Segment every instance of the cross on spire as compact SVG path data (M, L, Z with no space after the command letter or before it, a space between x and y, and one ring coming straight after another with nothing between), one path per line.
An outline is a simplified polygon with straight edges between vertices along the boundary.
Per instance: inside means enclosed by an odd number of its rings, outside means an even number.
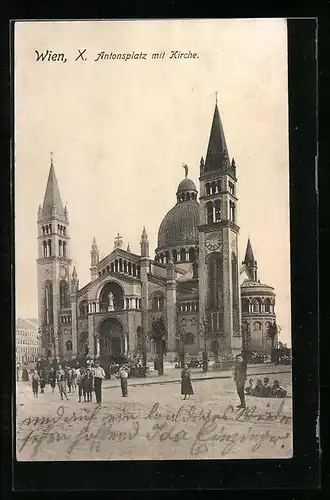
M217 105L218 100L217 99L218 91L216 91L215 94L215 99Z
M122 238L118 232L117 235L115 238L115 247L120 247L122 243Z
M55 153L51 152L50 153L51 165L53 165L53 154Z

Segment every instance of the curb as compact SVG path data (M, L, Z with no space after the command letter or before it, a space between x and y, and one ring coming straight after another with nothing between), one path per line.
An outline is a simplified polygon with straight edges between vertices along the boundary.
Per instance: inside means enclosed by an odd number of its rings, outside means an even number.
M157 380L148 382L140 382L134 383L129 384L129 387L146 386L160 384L180 383L182 379L173 379L171 380L165 380L161 381ZM216 375L214 376L201 377L195 378L191 378L191 382L196 382L200 381L218 379L227 379L232 378L232 375ZM273 372L269 371L254 373L247 374L247 376L266 375L275 375L285 373L291 373L291 369L279 372ZM115 385L111 386L102 388L103 390L112 389L120 387L120 385Z

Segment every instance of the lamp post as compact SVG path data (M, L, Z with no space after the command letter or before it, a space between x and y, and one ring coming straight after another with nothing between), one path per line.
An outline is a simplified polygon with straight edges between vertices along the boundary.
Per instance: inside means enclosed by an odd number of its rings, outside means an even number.
M208 322L206 318L204 317L202 320L202 325L204 341L203 361L203 372L208 372L208 361L207 344L208 324Z

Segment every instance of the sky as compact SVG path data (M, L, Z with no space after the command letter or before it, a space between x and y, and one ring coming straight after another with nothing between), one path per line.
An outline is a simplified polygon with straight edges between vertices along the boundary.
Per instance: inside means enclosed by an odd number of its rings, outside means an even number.
M115 234L120 233L125 248L129 241L131 251L138 253L142 227L147 227L152 256L157 245L158 229L163 218L176 202L176 187L184 177L183 162L188 165L190 178L198 185L200 157L205 157L217 91L218 104L230 157L234 157L237 165L238 224L240 228L240 261L243 261L247 239L250 235L261 282L275 286L277 323L282 327L279 339L290 344L291 329L290 308L290 261L287 51L286 21L282 19L212 20L200 20L36 22L18 22L15 27L15 179L16 315L22 317L37 317L37 210L43 200L50 164L50 151L54 156L54 165L63 203L67 204L70 223L71 254L82 287L90 280L90 248L95 235L101 258L113 251ZM145 58L95 60L102 51L108 54L146 54ZM44 53L64 53L67 62L37 59L36 51ZM195 58L170 59L171 51L197 53ZM165 51L164 59L152 59L150 54ZM85 48L84 61L79 55Z

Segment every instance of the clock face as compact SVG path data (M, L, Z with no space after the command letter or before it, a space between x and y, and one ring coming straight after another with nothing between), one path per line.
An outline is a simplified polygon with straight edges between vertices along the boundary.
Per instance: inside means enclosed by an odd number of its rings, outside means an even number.
M60 271L60 276L62 279L66 278L67 274L67 271L65 267L63 266L61 266Z
M221 236L220 234L212 234L207 237L205 243L206 248L210 251L215 251L221 248L222 241Z

